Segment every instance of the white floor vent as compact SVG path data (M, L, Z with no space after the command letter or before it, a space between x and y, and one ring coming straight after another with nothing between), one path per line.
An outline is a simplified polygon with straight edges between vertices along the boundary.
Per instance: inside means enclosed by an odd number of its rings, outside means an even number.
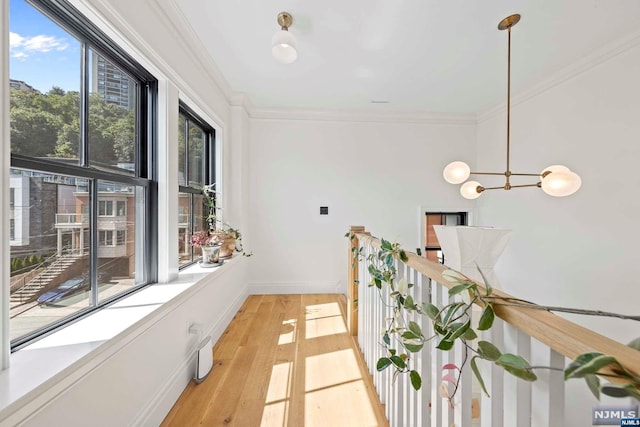
M209 374L212 368L213 364L213 354L212 350L213 344L211 337L209 336L202 341L198 347L196 357L196 370L194 379L198 383L204 381Z

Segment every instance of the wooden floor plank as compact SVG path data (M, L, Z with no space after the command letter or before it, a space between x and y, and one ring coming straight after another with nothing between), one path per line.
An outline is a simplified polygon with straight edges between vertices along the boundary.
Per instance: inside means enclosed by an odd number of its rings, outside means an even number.
M274 427L325 426L388 426L383 407L375 394L371 380L356 343L346 330L345 301L343 296L315 294L311 295L269 295L248 297L236 316L214 348L214 370L202 384L189 384L161 426L190 426L194 425L251 427L256 426Z

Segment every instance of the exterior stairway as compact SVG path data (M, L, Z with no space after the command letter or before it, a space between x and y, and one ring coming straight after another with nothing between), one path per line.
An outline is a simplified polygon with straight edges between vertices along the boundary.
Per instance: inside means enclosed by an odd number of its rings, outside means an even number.
M71 268L74 264L82 259L82 256L72 255L65 255L60 257L39 274L29 281L26 285L11 293L10 298L10 302L11 306L29 302L35 300L42 290L47 288L51 283L63 273Z

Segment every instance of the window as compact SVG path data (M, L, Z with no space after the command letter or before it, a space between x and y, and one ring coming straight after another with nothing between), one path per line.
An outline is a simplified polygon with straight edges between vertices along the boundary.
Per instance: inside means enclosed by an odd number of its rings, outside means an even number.
M116 215L119 216L126 216L126 202L122 201L117 201L116 204Z
M215 183L214 157L215 153L215 130L200 118L189 108L181 103L179 115L179 132L178 136L179 162L178 176L179 188L178 210L179 214L179 263L181 267L192 263L199 257L190 243L191 236L196 232L207 228L205 200L202 195L203 186Z
M126 241L125 238L125 231L123 230L117 230L116 244L119 246L124 245Z
M10 319L10 337L13 350L50 331L156 280L157 270L155 211L152 201L156 200L153 164L154 107L157 83L151 75L66 1L54 0L12 0L9 5L12 40L10 55L11 80L17 83L10 90L11 155L10 186L13 190L12 231L17 239L11 241L12 272L31 278L22 286L11 286L11 306L23 304L24 310ZM45 295L71 279L83 284L77 290L49 304ZM118 74L117 82L122 89L112 92L104 84L107 73ZM44 270L36 271L31 260L47 259ZM40 275L50 277L49 281L37 280Z
M113 246L113 231L111 230L100 230L99 233L99 245L102 246Z
M98 215L101 216L113 216L113 202L111 201L99 201L99 206Z
M444 257L433 226L436 225L451 225L455 226L460 225L467 225L467 212L425 212L425 248L424 246L425 252L424 256L429 259L436 262L444 263Z

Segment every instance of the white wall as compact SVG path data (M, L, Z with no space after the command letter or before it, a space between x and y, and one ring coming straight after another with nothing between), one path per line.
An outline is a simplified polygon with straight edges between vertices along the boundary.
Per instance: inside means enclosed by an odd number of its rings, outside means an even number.
M252 118L249 158L252 249L255 253L250 278L250 290L257 293L290 290L294 292L346 292L347 270L347 240L343 237L350 225L363 225L376 236L400 242L412 251L421 244L419 237L419 205L444 209L463 205L455 187L445 183L442 177L442 167L462 154L472 163L475 153L475 125L444 125L384 120L382 115L362 120L326 120L310 117L294 117L290 119ZM318 215L320 206L329 206L329 216Z
M511 294L542 304L604 310L637 315L640 296L640 262L638 213L640 209L638 163L640 156L640 85L640 47L636 46L512 108L512 171L537 173L550 164L565 164L582 176L582 188L574 195L564 198L553 198L536 189L486 192L478 201L479 224L513 229L513 236L495 270L504 289ZM505 115L490 117L478 125L478 163L481 170L504 170ZM572 320L624 343L640 335L637 322L607 319L600 317L570 316ZM567 425L590 425L590 408L596 403L582 382L568 381Z

